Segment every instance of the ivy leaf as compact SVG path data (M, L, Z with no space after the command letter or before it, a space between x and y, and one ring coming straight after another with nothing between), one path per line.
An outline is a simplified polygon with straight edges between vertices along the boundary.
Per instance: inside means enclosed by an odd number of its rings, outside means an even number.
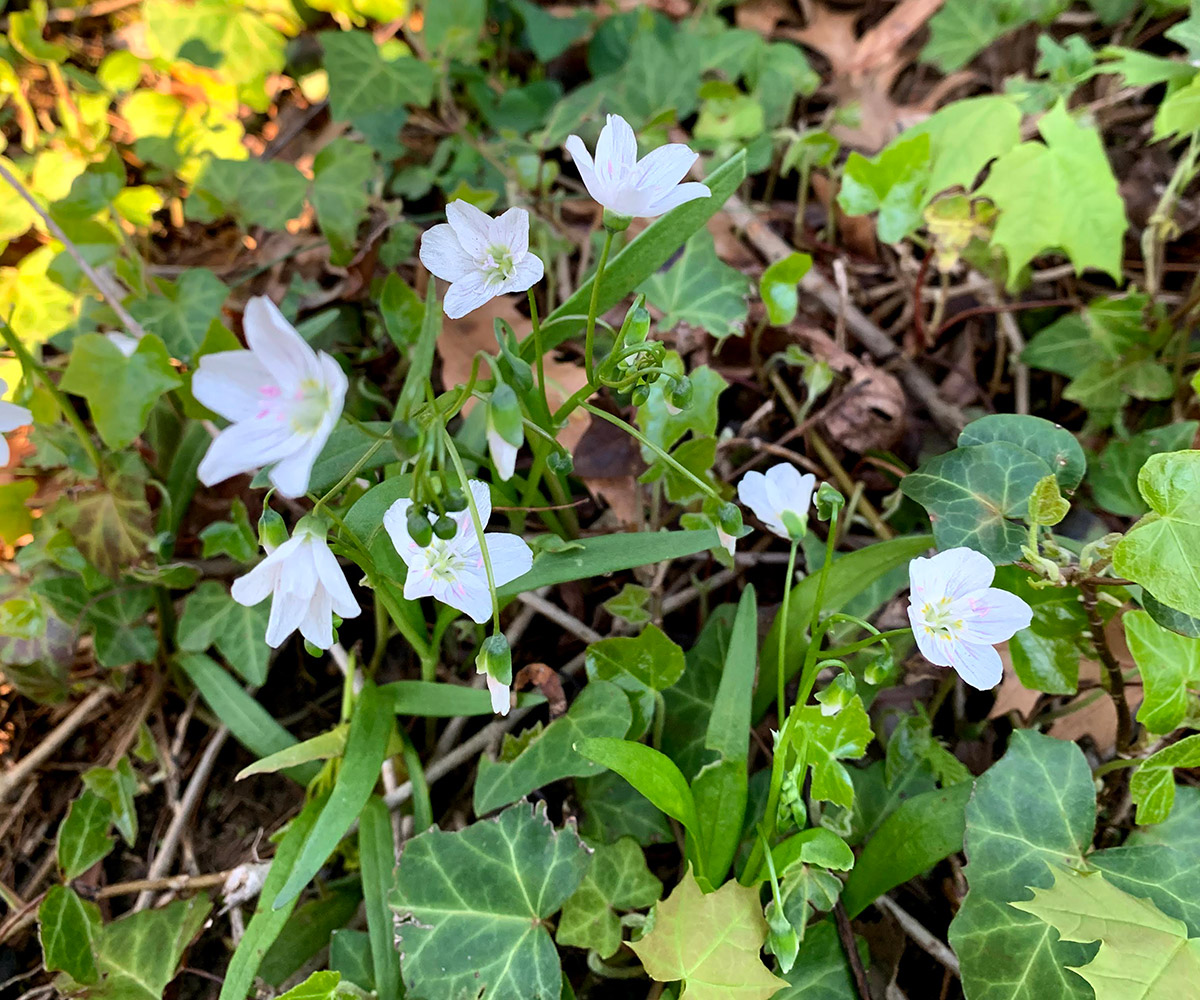
M242 160L213 158L205 165L188 196L185 207L188 218L207 223L227 217L233 218L244 227L261 226L270 230L282 230L303 211L308 182L294 165L280 160L264 160L257 158ZM370 154L369 147L361 146L363 150Z
M925 507L929 514L937 547L941 549L959 546L971 547L984 554L997 564L1020 560L1028 532L1022 523L1028 511L1028 500L1038 482L1054 472L1043 459L1024 448L1007 441L993 441L985 444L960 447L931 459L901 481L902 492Z
M97 660L100 665L109 668L125 667L132 664L152 662L158 649L158 637L155 631L145 623L146 614L154 602L153 592L148 586L136 589L118 588L105 595L91 600L86 608L85 624L93 635Z
M787 983L768 971L759 954L768 934L757 887L744 887L732 879L712 893L704 894L690 869L669 896L655 908L652 929L638 941L630 944L651 979L661 982L684 981L683 994L690 1000L767 1000Z
M849 809L853 805L854 789L850 774L840 760L859 758L864 754L873 734L868 716L859 697L855 695L839 712L832 716L823 715L819 706L809 705L801 709L801 731L803 740L803 758L812 770L811 794L814 799L831 802Z
M1200 765L1200 735L1193 735L1168 746L1150 756L1136 770L1130 778L1130 794L1137 807L1136 821L1140 824L1149 825L1163 822L1170 815L1175 799L1176 789L1173 770L1177 767L1195 767Z
M603 603L603 607L612 615L632 625L644 625L651 620L652 615L648 607L651 596L649 589L636 584L625 584L620 592Z
M1200 550L1200 450L1187 450L1151 456L1138 474L1138 489L1151 511L1134 525L1114 549L1113 566L1116 573L1142 585L1161 603L1195 617L1200 617L1200 570L1194 554Z
M647 624L638 636L605 639L592 644L587 651L588 667L602 680L616 680L624 674L655 691L662 691L674 685L683 674L685 663L683 651L654 624Z
M1060 487L1065 491L1074 490L1082 480L1086 469L1086 458L1082 448L1073 434L1064 428L1040 417L1017 414L993 414L974 421L964 428L956 442L959 447L987 444L996 441L1005 441L1016 445L1040 457L1051 469Z
M205 897L195 897L188 900L178 900L163 908L132 913L104 927L97 940L96 953L102 979L101 984L88 992L88 1000L160 1000L176 973L185 950L203 926L212 905Z
M1153 734L1165 734L1172 732L1184 721L1189 709L1189 689L1200 687L1200 639L1186 637L1161 626L1144 609L1126 613L1122 620L1129 648L1141 674L1144 694L1136 718Z
M959 69L998 38L1034 20L1047 24L1068 5L1067 0L950 0L929 20L930 38L920 56L923 61L931 62L947 73Z
M1096 1000L1171 1000L1188 994L1200 979L1200 939L1188 939L1188 928L1183 921L1168 916L1147 899L1136 897L1111 885L1100 872L1070 871L1057 866L1052 869L1054 883L1048 888L1034 888L1034 899L1010 904L1053 927L1064 942L1101 943L1092 961L1068 967L1092 987Z
M594 776L604 770L573 751L573 746L579 739L593 736L624 737L631 723L631 712L628 698L617 686L603 681L590 682L575 700L566 715L552 722L543 730L540 725L516 738L508 737L497 761L485 755L480 758L474 792L474 812L480 816L513 802L533 791L562 778Z
M1020 142L1021 111L1015 101L1004 95L989 95L953 101L936 112L923 122L905 131L897 142L922 134L929 135L930 163L924 186L924 204L934 196L952 187L961 186L970 192L981 170L991 161L1009 151ZM963 142L963 136L971 136L973 141Z
M1185 449L1191 445L1200 426L1197 421L1183 421L1178 423L1143 431L1128 438L1111 440L1089 470L1088 481L1096 502L1106 511L1124 517L1139 517L1148 512L1148 506L1136 488L1138 472L1152 455Z
M135 455L127 454L99 485L73 498L70 504L62 507L62 518L76 546L92 566L105 576L114 580L146 559L151 539L151 514L145 495L145 476Z
M895 141L871 160L854 151L847 160L837 201L840 207L849 215L865 215L875 211L879 213L877 227L880 240L886 243L896 243L919 225L930 164L930 137L925 133Z
M227 555L236 561L247 564L255 560L258 550L258 539L249 522L247 508L240 498L234 498L231 507L231 520L212 522L198 532L202 543L202 557L206 559L221 555Z
M435 74L430 66L408 54L389 60L385 55L386 49L377 45L369 31L327 31L317 35L325 54L325 68L329 77L329 96L331 112L335 120L346 121L376 112L389 111L404 105L427 106L432 102Z
M330 244L330 263L340 266L348 264L354 255L355 237L370 200L364 186L376 173L374 154L370 146L339 137L329 143L316 155L313 165L314 176L311 194L311 200L322 232Z
M644 846L670 841L674 838L665 815L623 778L614 772L606 770L595 777L575 780L575 794L583 814L579 823L579 830L582 836L589 841L612 843L628 835Z
M84 772L82 779L85 787L108 802L112 809L113 821L125 842L131 847L136 843L138 826L134 799L138 791L138 783L127 757L122 757L115 768L96 767Z
M1083 963L1090 955L1088 948L1059 941L1057 935L1039 919L1010 907L1008 903L1026 896L1028 887L1048 887L1052 882L1052 867L1064 864L1081 865L1092 840L1096 804L1090 768L1080 748L1026 729L1014 732L1007 754L979 778L966 810L966 836L968 893L949 930L949 941L960 960L964 994L994 1000L1085 1000L1089 995L1085 984L1063 967Z
M270 650L265 640L269 609L267 601L249 608L235 601L223 584L212 579L201 583L188 597L178 624L178 644L182 651L200 653L214 645L226 660L249 684L262 685L267 677Z
M1008 254L1010 287L1014 284L1022 268L1040 253L1060 248L1074 263L1077 274L1092 266L1120 280L1123 237L1127 224L1117 184L1096 128L1072 119L1061 101L1038 122L1044 143L1024 142L999 158L993 165L987 180L977 193L995 203L999 216L992 242Z
M93 903L82 900L69 886L55 885L50 888L38 910L38 930L43 952L43 963L46 970L64 972L79 984L91 984L97 982L99 975L93 951L92 943L102 925L98 907Z
M97 431L106 445L113 450L120 450L131 444L144 430L152 408L164 393L183 384L172 368L165 345L156 335L148 334L139 341L135 351L127 358L110 339L98 334L84 334L73 341L69 363L59 385L63 390L86 399Z
M573 946L596 951L603 960L618 952L622 942L621 925L617 911L631 911L651 906L661 898L662 884L649 870L641 849L633 838L625 837L614 843L595 846L591 866L579 887L563 906L556 933L558 946Z
M647 300L664 314L658 326L661 332L671 331L679 322L702 328L720 340L732 335L742 336L747 313L747 296L750 290L750 282L741 272L721 261L716 254L713 238L707 230L702 228L686 242L682 256L664 273L660 271L646 280L638 289L646 294Z
M80 876L108 854L112 849L115 843L108 833L112 820L112 808L106 800L86 789L72 804L66 817L59 827L57 842L57 858L64 880L70 881Z
M161 338L172 356L187 363L199 351L211 324L218 316L228 294L228 288L216 275L204 268L191 268L175 282L160 280L156 284L161 294L127 303L127 307L134 318Z
M562 977L558 956L543 921L559 909L580 885L589 865L587 850L572 829L555 831L547 819L544 804L520 803L502 812L496 819L480 821L456 833L432 829L409 840L401 854L391 903L403 920L398 928L405 985L412 996L481 996L483 1000L559 1000Z

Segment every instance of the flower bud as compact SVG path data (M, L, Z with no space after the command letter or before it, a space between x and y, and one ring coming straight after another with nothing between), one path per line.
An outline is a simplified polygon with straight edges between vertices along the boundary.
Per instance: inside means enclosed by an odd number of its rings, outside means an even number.
M433 530L424 509L414 505L408 512L406 520L406 527L411 538L419 547L425 548L432 542Z
M894 672L895 666L894 660L889 646L885 646L879 655L868 664L864 671L864 681L871 686L880 686L886 682Z
M685 376L681 378L673 379L667 390L667 401L668 409L678 413L690 406L694 395L693 384L689 377Z
M466 509L467 505L467 499L465 493L460 489L456 487L447 490L444 499L444 508L449 512L457 512Z
M820 711L823 716L832 716L848 705L855 695L856 687L853 675L844 670L833 679L834 680L817 694L816 699L821 705Z
M650 392L649 386L644 384L640 384L634 387L631 396L631 400L634 406L643 406L648 400Z
M718 511L718 518L721 530L730 535L739 536L743 528L743 520L740 508L732 502L723 502Z
M797 541L803 538L807 531L807 515L802 515L791 509L780 511L780 520L793 541Z
M258 523L258 534L260 545L269 554L288 539L287 528L281 515L273 509L264 505L263 511Z
M490 455L500 480L508 480L513 474L518 450L525 440L520 407L515 393L512 388L502 381L498 381L488 404L486 419L486 434Z
M512 682L512 669L511 650L507 640L502 633L494 633L486 638L481 646L475 662L477 673L486 675L488 688L491 694L493 709L497 714L507 715L510 709L511 701L509 687Z
M434 535L443 540L449 540L455 536L457 529L457 524L454 519L443 513L437 518L433 524L432 530Z
M787 919L774 900L767 904L765 912L769 933L765 946L766 950L777 957L781 969L785 974L790 971L798 955L800 940L797 932Z
M815 502L818 518L822 521L828 521L845 506L845 499L839 491L827 482L822 482L816 491Z
M552 451L547 459L547 464L551 470L560 475L569 475L573 470L574 466L573 459L569 452L565 451Z
M648 336L651 322L650 313L643 307L639 305L633 308L629 315L627 329L624 339L625 345L634 345L645 342Z

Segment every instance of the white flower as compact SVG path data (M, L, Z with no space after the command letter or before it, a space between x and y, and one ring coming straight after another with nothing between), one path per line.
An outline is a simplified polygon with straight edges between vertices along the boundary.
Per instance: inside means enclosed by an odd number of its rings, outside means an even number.
M445 314L452 319L461 318L497 296L526 290L542 278L545 269L541 259L529 251L529 214L523 209L513 207L494 219L461 198L450 203L446 210L448 222L433 227L423 235L419 255L423 264L431 273L451 283L443 304Z
M487 674L486 679L487 687L490 693L493 712L502 716L507 716L511 708L511 695L509 687L501 681Z
M801 474L792 464L780 463L769 469L766 473L748 472L738 484L738 497L771 532L785 539L792 539L793 535L785 521L785 515L801 529L806 523L816 480L813 474Z
M291 538L273 551L251 571L233 582L231 592L234 600L247 607L256 605L271 595L272 601L266 634L267 644L276 649L296 628L314 646L327 650L333 643L331 615L335 612L343 618L355 617L361 612L342 570L327 544L324 533L308 526L302 521L296 528Z
M719 544L726 550L731 557L735 557L737 536L726 533L718 524L717 531Z
M313 465L341 414L348 382L337 362L326 353L313 350L266 297L253 297L246 306L244 324L249 349L214 353L202 356L191 386L198 402L233 422L212 443L198 469L198 477L206 486L271 464L270 481L285 497L300 497L307 491Z
M982 690L993 688L1002 679L1002 662L993 644L1003 642L1031 624L1032 610L1026 602L1012 594L990 586L995 572L992 563L982 554L963 546L941 552L929 558L914 558L909 565L911 595L908 613L919 650L933 665L953 667L968 684Z
M4 400L0 400L0 433L6 433L33 423L32 413L26 408ZM10 449L6 439L0 436L0 468L7 466L10 460ZM0 378L0 398L8 393L7 383Z
M636 136L628 123L620 115L609 115L597 141L594 161L580 137L571 134L565 144L573 159L589 193L600 205L619 216L653 218L694 199L712 196L706 184L695 182L680 183L699 156L687 146L675 143L658 147L639 161Z
M492 607L483 557L469 507L452 515L456 523L456 533L450 540L443 540L435 535L428 546L422 548L408 535L407 518L412 501L405 497L395 502L383 516L384 527L408 569L403 596L410 600L430 596L465 613L480 625L488 621ZM499 587L525 574L532 567L532 552L525 540L513 534L494 532L485 535L495 586ZM486 525L491 513L490 491L486 484L478 480L469 480L468 484L478 510L481 523Z
M496 427L489 411L486 430L486 436L490 456L501 481L506 481L511 478L514 473L519 446L508 442Z

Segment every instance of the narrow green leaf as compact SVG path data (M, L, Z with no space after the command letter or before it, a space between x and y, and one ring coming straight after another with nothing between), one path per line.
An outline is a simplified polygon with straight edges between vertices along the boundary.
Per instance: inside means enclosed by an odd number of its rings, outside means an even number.
M678 821L689 831L699 830L694 801L686 780L673 762L662 753L642 744L615 738L584 738L574 748L585 757L619 774L660 810Z
M391 818L382 798L372 797L362 811L359 830L359 842L362 883L376 990L379 997L399 997L401 984L400 962L395 943L394 916L388 904L389 897L395 886L396 855Z
M331 794L287 881L271 904L277 909L295 901L300 892L317 873L359 815L377 782L394 726L394 715L387 699L380 696L377 688L368 681L360 694L351 720L344 760Z
M396 404L395 413L398 418L408 420L424 402L435 351L437 337L441 330L442 318L442 307L437 297L436 283L430 282L425 301L425 308L419 337L409 356L409 367ZM389 307L383 314L385 323L393 340L402 335L401 325L404 317L395 313Z
M348 724L343 724L317 736L285 748L259 760L243 769L236 775L235 780L242 780L256 774L272 773L315 761L331 759L343 755L346 747L348 731Z
M382 697L391 698L394 712L398 715L438 718L451 718L463 716L489 716L494 714L489 691L452 683L405 680L381 685L379 689ZM517 696L517 707L530 707L545 703L545 698L539 693L524 692Z

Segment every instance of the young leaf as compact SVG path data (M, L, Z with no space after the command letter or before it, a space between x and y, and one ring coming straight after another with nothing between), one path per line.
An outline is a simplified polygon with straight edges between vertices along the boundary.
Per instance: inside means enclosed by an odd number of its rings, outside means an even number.
M602 680L615 681L626 676L654 691L662 691L675 684L683 673L685 662L683 651L655 625L647 624L638 636L605 639L592 644L587 650L588 672Z
M513 802L541 787L563 778L593 776L603 769L578 755L572 747L580 740L591 736L623 738L630 727L631 717L629 700L619 688L603 681L592 681L577 698L566 715L552 722L544 730L537 727L528 741L525 733L512 742L521 749L515 758L508 758L503 747L500 761L481 756L474 791L474 812L480 816Z
M1113 567L1117 573L1142 585L1162 603L1192 616L1200 616L1200 574L1194 554L1200 550L1200 449L1153 455L1138 474L1138 490L1152 511L1136 524L1117 545L1113 555Z
M1062 249L1080 272L1092 266L1120 280L1122 240L1127 226L1122 198L1096 128L1074 120L1061 100L1041 120L1038 126L1045 143L1026 142L997 159L978 194L991 199L1000 212L992 243L1008 255L1010 287L1014 284L1022 268L1036 256L1049 250Z
M526 1000L534 996L555 1000L561 996L561 971L558 957L544 923L576 891L588 868L588 851L571 829L556 831L546 818L544 805L520 803L504 811L494 820L480 821L456 833L430 829L407 842L400 858L392 904L403 920L399 928L404 982L412 996L485 996L490 1000Z
M660 899L663 884L648 869L641 849L633 838L625 837L610 845L604 844L594 846L591 865L580 886L564 904L555 937L559 946L572 946L596 951L601 959L606 959L617 953L622 941L620 920L617 912L648 908Z
M1033 887L1034 899L1010 903L1013 907L1030 914L1057 930L1063 941L1086 943L1100 941L1100 948L1090 962L1067 966L1094 989L1096 1000L1175 1000L1190 993L1200 979L1200 939L1189 939L1187 926L1180 920L1168 916L1147 900L1124 892L1107 882L1102 873L1073 871L1056 866L1052 868L1053 884L1047 888Z
M804 748L797 753L812 769L811 795L815 800L826 801L849 808L853 805L854 790L849 772L840 761L844 759L857 759L863 755L873 735L869 719L859 696L855 694L848 704L833 716L825 716L818 706L810 705L800 708L800 729Z
M114 840L108 835L113 814L111 805L103 798L90 791L84 791L72 804L66 817L59 827L57 842L57 858L64 880L70 881L80 876L108 854L114 846Z
M702 229L689 239L680 258L668 271L655 274L638 287L645 293L648 301L664 313L658 329L668 332L680 322L705 329L719 341L731 335L742 336L747 314L747 298L751 285L745 276L719 259L716 253L713 238L706 229Z
M1130 780L1130 794L1137 807L1136 821L1140 824L1150 825L1163 822L1171 812L1175 797L1174 768L1179 767L1192 768L1200 765L1200 735L1193 735L1185 738L1156 752L1139 765Z
M278 1000L334 1000L339 996L352 996L352 993L344 993L338 989L341 979L341 973L330 971L318 971L309 976L306 980L279 996Z
M904 137L890 145L871 161L854 151L847 160L841 188L838 195L838 204L848 215L865 215L878 210L878 232L880 240L886 243L897 243L919 225L930 163L930 137L924 133L910 137Z
M351 720L344 759L328 801L305 843L289 877L271 905L277 909L292 903L325 862L365 806L378 779L394 726L394 718L390 704L372 683L367 682L360 693Z
M164 393L183 384L181 379L174 373L164 343L151 333L143 338L132 355L127 358L109 338L97 334L86 334L74 339L69 365L60 382L62 390L87 399L92 419L101 438L110 449L119 450L131 444L144 430L152 408Z
M813 259L807 254L795 252L769 265L760 278L759 291L771 324L777 326L785 326L795 318L799 304L798 284L811 267Z
M115 768L96 767L84 772L82 779L85 787L108 802L112 809L113 822L127 844L132 847L136 843L138 827L137 814L134 799L138 792L138 783L128 759L123 756Z
M1200 686L1200 640L1180 635L1161 626L1144 610L1136 610L1127 613L1122 619L1129 648L1141 675L1143 686L1143 701L1137 711L1137 718L1152 734L1169 734L1183 722L1189 711L1189 690Z
M769 932L757 891L730 880L714 892L704 894L690 870L667 898L656 907L652 930L631 946L651 978L660 982L684 981L683 991L690 1000L769 1000L787 983L768 971L759 954Z

